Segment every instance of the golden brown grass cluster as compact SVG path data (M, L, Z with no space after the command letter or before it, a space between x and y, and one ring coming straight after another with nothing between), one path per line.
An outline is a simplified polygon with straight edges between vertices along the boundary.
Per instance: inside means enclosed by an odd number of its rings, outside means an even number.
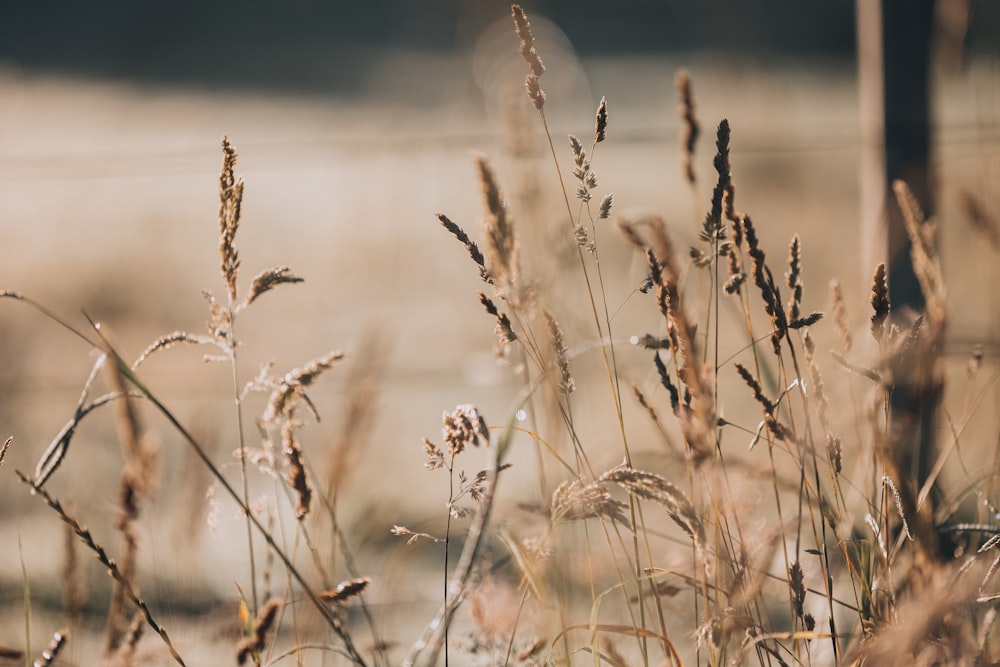
M282 264L259 272L242 290L237 242L245 184L234 172L238 154L227 138L222 143L218 240L223 300L206 291L208 333L168 332L128 364L104 326L74 327L21 293L0 290L0 298L28 305L91 346L96 359L72 414L22 482L67 526L64 612L71 629L58 631L34 664L55 664L68 641L87 626L77 545L91 552L110 576L101 658L109 664L188 664L156 601L143 597L152 573L142 571L144 508L154 501L161 467L151 416L212 480L212 492L239 512L241 537L230 546L242 563L224 620L233 663L383 665L775 665L996 664L1000 659L996 573L1000 566L1000 516L994 473L963 469L964 429L981 412L983 348L967 367L965 413L955 416L946 408L948 302L936 230L904 182L894 184L913 247L912 262L927 306L920 314L893 311L885 263L875 267L864 316L851 305L867 301L831 282L830 317L809 308L808 235L793 235L781 267L751 214L735 210L736 130L723 118L716 126L711 192L701 192L697 173L699 128L690 72L677 73L682 178L699 208L688 223L668 222L657 213L613 212L615 197L600 186L597 144L615 141L606 99L599 100L589 146L572 134L561 154L546 121L540 50L523 9L512 6L516 50L528 67L525 103L536 111L560 189L550 194L566 217L555 222L562 248L544 248L541 257L569 253L554 282L532 261L524 228L547 224L536 207L504 195L505 170L483 155L473 161L483 203L480 240L443 213L436 218L470 258L469 299L485 308L484 341L491 329L515 399L505 413L487 415L471 403L443 412L440 445L423 438L427 485L443 504L439 517L418 517L402 506L346 526L341 510L367 491L349 487L353 467L371 465L388 477L397 462L373 460L362 448L372 431L386 352L376 335L348 377L346 411L332 443L321 441L310 427L325 407L309 393L348 359L340 350L322 353L283 373L265 360L251 379L240 378L240 326L263 294L304 280ZM222 461L139 374L141 365L182 345L200 346L232 376L232 463ZM82 421L106 406L112 410L123 457L114 530L120 545L114 553L53 492ZM358 554L360 540L393 534L408 559L407 582L432 582L431 608L398 599L396 560ZM613 290L616 252L642 271L625 294ZM30 660L30 598L25 574L25 647L0 647L1 659ZM624 301L635 308L644 329L627 330L616 317ZM153 630L160 651L141 653L145 628ZM874 341L853 336L852 319L866 322ZM258 417L249 417L254 394L262 395ZM994 441L977 455L997 458ZM977 207L980 228L994 228ZM679 238L697 239L684 253ZM13 439L0 448L0 466Z

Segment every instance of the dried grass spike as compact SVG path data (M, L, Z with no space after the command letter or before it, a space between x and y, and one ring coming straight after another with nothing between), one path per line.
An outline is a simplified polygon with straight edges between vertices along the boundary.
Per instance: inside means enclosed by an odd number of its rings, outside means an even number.
M803 292L803 284L801 276L801 243L798 234L795 234L789 246L789 270L786 274L786 278L787 284L791 291L791 299L787 307L787 319L791 321L799 319L800 315L800 308Z
M672 381L667 370L665 365L658 354L654 354L654 361L661 383L668 392L671 406L676 415L679 411L680 399L679 391L676 385Z
M660 420L654 408L648 401L645 395L639 386L633 383L631 386L634 396L636 400L650 418L653 423L660 427Z
M685 494L669 481L658 475L623 465L619 465L605 472L597 479L601 482L614 482L629 492L641 498L657 502L666 508L669 515L693 540L697 549L704 554L706 547L706 536L703 524L694 506Z
M62 521L67 524L93 554L114 580L120 584L126 596L141 612L146 622L160 637L175 662L184 667L185 663L174 647L165 629L160 626L154 618L148 606L138 594L129 580L124 577L117 563L109 557L105 549L95 541L89 530L85 528L71 515L63 507L60 502L50 495L44 488L20 471L16 471L18 478L32 490L33 494L42 498L49 508L56 512Z
M471 258L478 267L481 278L487 283L491 282L486 266L486 261L481 251L476 243L472 241L465 231L457 224L452 221L444 214L436 214L442 225L460 242L465 246Z
M696 182L696 175L694 171L694 155L698 138L700 133L700 127L696 117L692 83L690 72L682 68L677 73L675 81L678 95L680 101L678 112L682 122L681 126L680 141L682 148L682 165L686 179L693 186Z
M885 323L890 313L889 289L887 282L886 264L881 263L876 267L873 277L871 292L871 303L873 311L871 322L871 332L874 339L881 344L885 335Z
M724 287L727 294L735 294L740 290L746 279L746 274L743 270L742 259L740 249L740 241L734 240L727 255L727 261L729 277ZM732 229L739 229L740 225L734 225Z
M478 295L481 303L489 314L496 318L497 322L495 333L497 336L499 345L503 347L508 343L518 339L512 328L511 322L506 314L500 313L494 302L487 296L483 293L479 291Z
M435 470L444 467L445 463L444 455L443 451L427 438L423 438L424 453L427 458L424 467L429 470Z
M319 418L305 394L304 389L311 385L319 375L329 369L338 361L342 360L345 356L343 352L334 351L315 359L307 364L288 373L280 380L271 395L266 409L262 418L265 423L272 423L280 416L286 416L293 405L293 398L302 399L312 411L315 417Z
M259 655L265 646L267 634L274 624L278 611L282 605L282 601L277 598L271 598L259 611L250 636L243 640L238 647L237 660L239 665L244 665L249 657Z
M845 353L850 352L853 342L846 305L842 290L838 281L834 279L831 281L829 286L831 295L833 316L835 325L837 330L840 335L841 345L841 350Z
M553 493L550 504L552 519L554 523L583 520L592 518L603 517L626 526L630 525L626 512L628 506L614 499L609 492L598 482L583 484L579 479L561 483Z
M610 215L614 199L614 193L610 193L601 200L598 217L600 219L607 219Z
M834 471L835 475L839 476L842 471L842 447L840 439L836 435L830 434L827 438L827 454Z
M586 154L582 143L575 135L571 134L567 136L574 159L574 163L579 171L575 173L579 179L579 174L582 173L582 169L586 162Z
M713 160L713 165L718 175L717 183L713 190L710 215L713 233L718 233L721 223L723 212L723 199L729 184L731 175L730 170L729 145L731 137L731 129L727 119L723 119L717 127L716 142L717 152Z
M517 282L519 275L518 244L512 223L509 218L493 171L487 159L480 155L475 158L481 189L488 215L483 221L483 227L485 239L486 254L489 264L489 273L500 288L508 289Z
M792 443L796 443L797 439L791 429L772 415L765 416L764 422L768 429L776 439L786 442Z
M544 311L544 315L546 322L551 344L556 355L556 361L560 376L560 389L568 394L575 390L575 383L570 370L568 356L563 332L557 321L548 311Z
M299 521L303 521L309 512L312 499L312 489L307 478L306 470L302 457L302 451L296 436L296 431L299 426L291 414L282 426L282 450L289 468L288 483L296 491L298 500L294 515Z
M830 354L839 364L847 370L859 376L866 378L879 385L883 384L883 376L876 370L860 366L849 362L842 354L835 350L831 350Z
M528 96L536 110L542 111L546 97L544 91L540 88L539 79L535 74L531 73L526 77L525 85Z
M291 273L291 268L284 266L278 266L261 272L253 278L249 291L236 310L242 310L248 306L263 294L269 291L278 285L285 284L301 283L305 280Z
M511 6L512 16L515 26L515 31L520 40L519 49L519 53L523 59L527 62L532 72L536 77L541 76L545 69L534 47L534 39L530 24L525 13L519 4L515 4Z
M761 386L757 379L752 375L748 369L736 361L735 366L738 373L745 383L751 388L754 398L763 408L766 414L771 414L774 409L774 405L764 394Z
M176 331L163 335L147 347L130 367L134 370L155 352L167 349L181 343L198 344L203 344L212 343L213 339L207 337L189 333L184 331Z
M925 312L931 327L931 336L938 339L942 334L946 319L945 306L946 292L937 245L937 225L933 219L926 219L915 196L905 182L896 179L893 183L893 189L901 209L911 243L911 257L913 268L925 300Z
M903 507L903 501L899 491L892 479L887 475L883 475L882 482L884 487L888 488L894 500L897 511L902 523L902 527L906 536L911 541L915 540L910 531L907 519Z
M481 445L489 446L490 442L489 430L484 418L479 414L475 406L466 404L458 406L452 413L443 413L443 420L442 435L447 447L449 456L453 458L462 452L468 445L477 446Z
M817 323L824 317L824 313L816 311L804 317L799 318L789 322L787 326L790 330L800 329L809 327Z
M220 205L219 214L219 244L222 273L231 304L237 301L236 281L240 262L234 243L236 233L240 224L243 193L244 187L242 179L236 179L234 169L237 159L237 153L229 141L225 135L222 140L223 164L219 184Z
M119 489L119 510L115 526L122 536L122 545L118 560L118 566L124 580L134 580L139 544L139 534L137 523L140 512L140 501L148 497L155 483L157 451L143 427L133 400L126 391L126 380L117 362L105 364L108 384L114 394L121 397L114 405L116 425L124 460ZM109 605L105 635L107 652L114 652L121 646L128 628L128 620L125 614L127 595L124 584L116 582ZM119 359L105 338L101 337L100 341L105 355L112 360Z
M893 190L907 226L908 231L912 233L919 228L921 224L925 221L924 213L915 195L905 181L901 180L895 180L892 184Z
M804 583L804 573L799 562L795 561L789 568L789 583L791 590L795 613L798 618L802 618L804 614L803 606L806 594L806 589Z
M58 656L68 640L69 636L69 630L63 629L54 633L52 638L46 649L42 652L40 657L32 663L32 667L49 667Z
M534 39L528 19L520 6L516 4L511 7L516 33L520 40L518 52L528 65L530 70L525 83L528 95L536 109L541 111L544 105L545 95L539 84L539 78L544 72L545 68L534 46Z
M2 467L7 452L9 447L13 441L13 436L9 436L4 443L0 449L0 467Z
M608 120L607 105L606 98L602 97L596 113L595 128L595 143L600 143L606 139L606 131Z
M210 316L207 328L214 342L225 351L231 353L232 349L231 335L232 327L232 313L218 301L210 291L205 290L201 293L208 303Z
M368 577L363 577L345 581L338 584L335 589L319 593L318 597L325 601L337 604L342 603L354 597L361 595L366 588L370 585L371 581Z

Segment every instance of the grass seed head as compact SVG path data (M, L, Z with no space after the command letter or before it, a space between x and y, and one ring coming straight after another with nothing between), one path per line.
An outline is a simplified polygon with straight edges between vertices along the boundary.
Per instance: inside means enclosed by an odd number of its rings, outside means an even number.
M596 113L595 126L595 136L594 143L600 143L606 139L606 132L608 120L607 103L606 98L602 97Z
M681 154L682 166L685 178L693 186L696 182L696 175L694 169L694 155L700 132L700 126L696 117L692 81L689 70L682 69L677 72L675 83L680 101L678 111L681 121L680 143L682 148Z
M443 413L442 437L447 447L449 456L453 458L462 452L468 446L489 446L490 442L489 430L485 420L474 406L466 404L457 406L452 413Z
M509 217L492 168L485 156L477 156L475 160L482 194L488 215L483 220L483 227L489 273L498 288L507 292L509 298L513 298L513 288L518 283L519 273L518 241L515 234L512 222Z
M539 78L546 70L534 46L534 38L528 19L520 5L514 4L511 9L516 33L520 40L518 52L528 65L530 70L525 82L526 88L529 98L536 109L541 111L544 105L545 93L540 89Z
M279 598L272 598L261 607L256 618L250 636L243 640L238 647L237 660L238 665L244 665L248 659L259 654L264 650L267 638L267 634L273 627L280 609L283 603Z
M222 140L223 164L219 182L220 205L219 214L219 246L221 262L221 270L231 305L237 301L237 288L236 283L240 261L234 242L241 219L241 214L244 185L242 180L235 177L234 170L238 155L225 135Z
M889 290L887 280L887 272L885 263L879 263L876 268L873 277L870 302L872 307L871 332L877 343L881 344L885 337L885 324L890 312Z

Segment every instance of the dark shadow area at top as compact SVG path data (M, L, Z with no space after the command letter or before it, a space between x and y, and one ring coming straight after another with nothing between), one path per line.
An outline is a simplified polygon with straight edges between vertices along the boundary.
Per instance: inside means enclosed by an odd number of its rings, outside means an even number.
M289 92L350 94L362 88L371 64L387 49L406 49L436 53L463 53L496 20L509 20L509 3L483 0L367 0L351 3L326 0L250 0L245 2L196 0L137 2L114 0L86 3L75 0L54 0L45 3L5 2L0 10L0 65L29 71L223 89L266 89ZM716 52L782 58L805 56L851 58L854 50L853 3L843 0L717 0L709 2L682 0L620 0L616 2L552 0L522 3L529 16L546 17L565 32L581 56L633 53ZM511 49L517 48L512 30Z

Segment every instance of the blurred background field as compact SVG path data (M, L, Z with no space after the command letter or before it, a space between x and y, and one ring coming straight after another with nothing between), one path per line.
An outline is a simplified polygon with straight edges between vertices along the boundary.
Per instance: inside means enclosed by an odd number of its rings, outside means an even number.
M538 275L558 276L565 218L551 161L522 87L523 70L505 3L382 2L329 10L310 2L279 10L261 4L212 10L190 2L163 14L112 4L100 11L65 2L44 20L30 7L0 9L0 288L21 291L82 326L81 309L107 325L125 357L134 357L157 336L178 329L201 333L208 315L201 289L222 293L217 248L219 140L227 134L240 155L236 172L245 179L244 221L237 238L242 260L241 283L270 265L287 265L306 282L280 288L249 310L239 325L241 377L249 380L268 359L282 373L334 348L353 354L377 337L381 375L377 416L338 494L345 531L375 584L372 604L390 617L404 607L394 639L405 647L437 607L435 557L388 534L394 524L436 527L444 517L444 483L423 469L421 436L439 437L441 411L474 402L493 426L506 423L519 386L510 369L495 364L492 323L476 301L477 278L462 250L440 227L434 214L445 213L472 233L483 211L471 157L482 152L491 158ZM648 210L663 214L682 249L693 244L710 195L713 128L724 117L733 127L732 161L739 208L753 214L769 257L782 258L794 232L803 238L807 311L829 309L828 280L840 280L860 339L865 333L871 267L862 262L859 189L860 133L851 3L821 3L812 16L792 2L725 3L728 21L678 3L626 3L622 6L552 2L527 6L546 67L547 109L555 138L591 136L595 105L605 95L610 111L608 138L593 158L602 193L614 192L617 211ZM61 622L64 534L58 520L14 478L14 468L28 472L71 413L95 357L81 342L18 303L0 303L0 439L15 436L0 476L0 644L23 645L21 547L33 594L35 647ZM234 506L222 498L213 529L207 523L209 479L162 420L146 411L145 420L159 436L163 474L159 491L143 513L139 583L177 643L198 665L231 660L236 637L235 581L247 585L243 528ZM979 2L966 62L935 70L934 169L939 180L941 232L951 300L950 351L958 360L979 340L996 356L998 252L976 236L956 205L959 190L971 190L998 211L1000 73L993 6ZM213 443L215 457L235 480L231 380L226 364L204 364L199 349L166 351L143 371L150 387ZM80 430L64 465L49 485L109 546L118 543L112 527L121 457L110 414L95 414ZM599 231L609 302L622 307L612 324L622 343L656 326L655 307L637 289L645 272L610 224ZM321 466L342 429L352 387L349 360L309 392L324 420L303 431L304 448ZM680 66L691 70L703 134L698 150L699 197L694 201L681 175L674 75ZM87 631L68 645L68 664L87 664L100 629L108 582L89 556L81 554L88 569ZM574 305L580 294L555 295L568 338L586 344L587 320ZM616 429L604 394L578 399L592 410L594 440ZM623 377L652 388L647 356L623 354ZM428 564L427 576L399 582L402 562ZM661 445L651 439L637 446L653 462ZM509 507L529 492L511 482ZM572 162L565 143L556 145L565 170ZM829 347L836 336L829 326L816 334ZM521 463L530 471L534 454L525 446ZM254 396L247 423L264 408ZM275 492L262 478L255 493ZM982 432L997 432L994 415Z

